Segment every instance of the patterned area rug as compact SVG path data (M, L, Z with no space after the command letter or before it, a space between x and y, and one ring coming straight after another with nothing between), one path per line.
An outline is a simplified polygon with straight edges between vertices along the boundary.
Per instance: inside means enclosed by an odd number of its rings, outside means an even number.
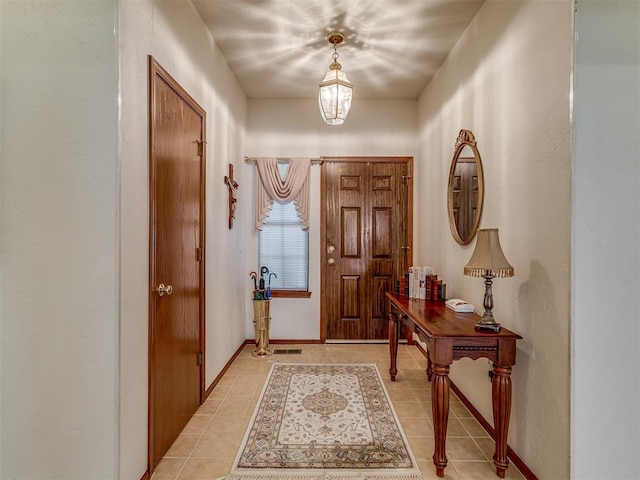
M232 471L226 480L269 480L274 479L299 480L336 478L381 479L421 479L420 472L394 411L376 366L372 364L304 364L274 363L238 454Z

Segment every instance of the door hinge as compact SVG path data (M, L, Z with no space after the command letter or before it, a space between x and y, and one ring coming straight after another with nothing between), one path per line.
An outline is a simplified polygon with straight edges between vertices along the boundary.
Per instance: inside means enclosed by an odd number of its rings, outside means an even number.
M406 184L408 184L408 181L412 179L412 176L410 175L404 175L401 177L403 182Z
M195 253L197 263L202 261L202 248L200 247L196 247L196 251Z
M198 151L197 155L201 157L204 155L204 146L207 142L206 141L202 141L196 140L196 142L198 146Z
M203 352L199 352L198 355L197 362L198 366L203 366L204 356Z

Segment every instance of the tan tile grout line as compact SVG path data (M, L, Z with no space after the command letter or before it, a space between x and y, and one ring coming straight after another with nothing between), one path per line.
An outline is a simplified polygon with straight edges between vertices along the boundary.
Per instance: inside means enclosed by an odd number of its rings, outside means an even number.
M213 415L212 414L211 418L203 430L193 448L189 454L186 458L186 460L181 468L178 472L175 478L175 480L177 480L180 476L189 461L192 457L193 453L202 439L204 435L204 433L207 429L213 419ZM193 415L197 415L197 413Z
M217 408L213 415L204 415L195 413L192 418L196 416L209 416L211 417L209 421L203 429L197 441L179 471L178 471L174 480L178 480L184 469L191 458L194 458L193 455L197 447L204 436L205 433L208 428L213 420L214 417L220 408L223 402L226 400L230 390L233 385L237 381L238 375L236 377L223 397L220 401L220 403Z

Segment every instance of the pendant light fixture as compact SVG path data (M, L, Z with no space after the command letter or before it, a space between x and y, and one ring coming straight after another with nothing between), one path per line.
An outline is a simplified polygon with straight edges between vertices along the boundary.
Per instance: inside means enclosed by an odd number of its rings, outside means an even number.
M333 61L323 80L319 85L319 105L324 121L330 125L340 125L344 123L350 108L352 99L353 85L348 79L345 73L341 70L341 66L337 61L338 58L337 47L344 39L343 35L338 32L332 32L327 36L328 42L334 46Z

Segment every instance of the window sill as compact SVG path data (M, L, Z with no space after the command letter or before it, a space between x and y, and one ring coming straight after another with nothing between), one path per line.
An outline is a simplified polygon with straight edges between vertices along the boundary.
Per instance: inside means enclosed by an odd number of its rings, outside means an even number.
M310 298L312 292L308 291L296 290L271 290L271 298Z

